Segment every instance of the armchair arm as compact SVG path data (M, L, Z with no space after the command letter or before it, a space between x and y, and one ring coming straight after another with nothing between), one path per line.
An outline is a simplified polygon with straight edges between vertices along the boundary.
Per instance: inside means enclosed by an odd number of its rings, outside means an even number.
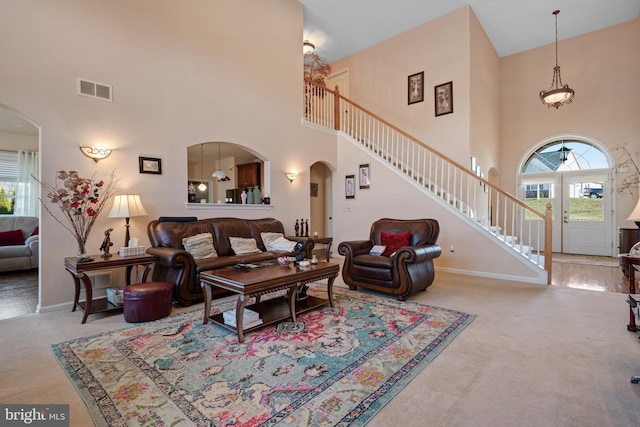
M421 246L407 246L399 248L394 257L394 265L398 266L401 263L407 263L407 264L423 262L427 260L439 257L441 254L441 247L438 245L423 245Z
M412 294L418 291L424 291L434 280L435 272L432 259L441 255L441 247L438 245L421 245L423 246L403 247L398 250L393 258L393 270L392 268L393 281L398 284L397 292L399 300L404 300Z
M339 243L338 250L339 254L344 256L349 259L355 256L363 254L368 254L372 247L373 247L373 243L369 240L360 240L356 241L347 241Z

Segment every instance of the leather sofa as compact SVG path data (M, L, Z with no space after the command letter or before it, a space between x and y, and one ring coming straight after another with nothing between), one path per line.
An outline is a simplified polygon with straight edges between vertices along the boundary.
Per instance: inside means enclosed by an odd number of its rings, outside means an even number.
M293 256L294 252L278 251L267 251L261 237L262 232L284 233L283 223L273 218L255 219L246 219L223 217L195 220L182 220L178 218L164 218L150 222L147 229L151 247L147 249L147 253L153 255L155 260L152 276L153 282L170 282L175 284L174 299L184 306L188 306L196 302L202 301L204 296L199 280L199 272L236 265L240 263L254 263L268 261L277 262L278 256ZM184 248L183 238L194 236L203 233L211 233L217 257L196 259ZM260 253L236 255L231 246L229 237L254 238ZM306 251L313 249L314 241L308 238L304 243ZM214 297L222 292L214 292Z
M37 230L40 219L36 217L1 215L0 218L0 232L10 240L4 243L0 242L0 272L36 269L39 264L39 236Z
M409 220L384 218L374 222L371 227L369 239L365 240L341 242L338 247L339 253L345 256L342 272L343 278L350 289L363 288L396 296L400 300L404 300L419 291L424 291L432 284L435 274L433 259L441 255L441 247L436 244L439 233L439 223L434 219L421 219ZM371 255L370 251L374 245L382 245L394 240L395 236L409 237L406 245L392 248L392 252L381 255Z

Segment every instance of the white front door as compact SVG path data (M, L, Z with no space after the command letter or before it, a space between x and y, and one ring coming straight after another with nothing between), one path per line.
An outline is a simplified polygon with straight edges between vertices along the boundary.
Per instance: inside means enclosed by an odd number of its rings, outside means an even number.
M562 214L557 216L562 220L562 253L612 256L611 205L611 194L609 186L609 181L606 173L580 174L562 173L562 203L556 206L562 206Z
M613 256L612 210L610 186L607 172L584 171L574 172L556 172L535 177L528 176L521 181L521 194L524 193L524 202L544 214L546 203L552 204L552 233L553 237L552 252L573 254ZM536 217L527 217L527 225L535 235L544 236L543 221Z

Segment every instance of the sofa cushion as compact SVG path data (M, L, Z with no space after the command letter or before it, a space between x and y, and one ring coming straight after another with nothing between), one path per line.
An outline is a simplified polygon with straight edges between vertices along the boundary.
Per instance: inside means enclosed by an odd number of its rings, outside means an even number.
M295 247L297 242L289 240L283 237L281 237L272 242L271 247L269 250L274 252L281 251L290 252L294 252Z
M32 252L28 246L22 245L12 245L8 246L0 246L0 259L9 258L16 258L20 257L22 258L26 258L28 264L28 259L32 256ZM1 272L6 270L0 270Z
M21 230L12 230L0 232L0 246L24 245L25 242L23 234Z
M283 233L273 232L261 232L260 235L263 243L267 251L272 251L271 247L273 242L280 238L281 238L285 237Z
M192 236L183 239L183 244L186 250L196 259L200 259L216 257L218 256L213 243L213 238L211 233L203 233Z
M262 252L258 249L256 240L253 238L229 237L230 244L233 251L236 255L241 255L252 254Z
M381 244L386 246L386 248L382 255L388 257L395 253L398 249L404 246L408 246L410 239L410 232L394 233L388 233L383 231L381 234Z

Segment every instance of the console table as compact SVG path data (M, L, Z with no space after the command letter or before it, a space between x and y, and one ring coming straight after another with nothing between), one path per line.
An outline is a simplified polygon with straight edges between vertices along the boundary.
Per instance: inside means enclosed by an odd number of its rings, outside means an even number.
M629 265L628 271L629 283L629 295L636 294L636 285L635 270L634 266L640 265L640 257L629 256L628 254L620 254L619 256L621 261ZM629 324L627 325L627 329L633 332L637 332L638 330L635 320L635 316L632 308L630 305L629 310Z
M138 256L132 256L122 257L118 254L114 254L109 258L102 258L101 255L91 255L92 261L83 262L79 262L80 257L68 257L64 259L65 268L71 275L74 281L75 289L74 301L72 311L80 308L84 313L81 323L86 323L88 315L96 313L122 309L122 307L113 305L106 298L93 299L93 285L90 278L87 273L95 271L126 267L126 285L131 285L131 272L133 267L140 265L144 266L140 279L141 282L145 282L150 271L150 267L154 262L154 256L146 254ZM86 297L85 301L79 301L80 291L80 281L83 285L85 290Z

